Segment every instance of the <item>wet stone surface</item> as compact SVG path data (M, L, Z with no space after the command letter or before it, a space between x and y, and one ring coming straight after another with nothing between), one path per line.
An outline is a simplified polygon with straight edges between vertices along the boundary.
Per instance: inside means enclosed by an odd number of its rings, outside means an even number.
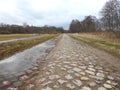
M25 71L27 71L27 74L28 73L32 73L32 71L28 69L30 69L31 67L33 71L34 71L38 69L37 61L38 62L39 60L40 64L43 60L41 59L44 59L45 55L47 55L46 50L49 49L50 49L55 46L55 41L51 40L49 40L45 42L35 46L29 49L23 50L25 51L16 54L10 57L0 61L0 83L2 80L2 78L6 79L6 80L11 78L12 77L16 77L14 76L18 77L23 75L26 74ZM29 70L28 72L27 70Z
M21 86L28 86L27 87L28 90L32 90L34 89L30 89L31 85L29 86L26 85L30 84L35 80L34 76L36 76L39 72L39 66L42 66L40 65L46 62L44 59L45 57L49 52L47 50L49 49L50 50L54 47L56 42L59 39L56 38L49 40L41 44L35 46L29 49L27 49L22 52L16 54L4 60L1 60L0 63L0 90L18 90L19 87L21 87L20 90L22 90L25 88ZM35 86L34 83L33 85Z
M120 78L120 74L117 70L117 72L113 72L106 69L108 69L112 70L112 67L107 67L107 65L102 62L102 58L97 56L96 53L97 53L95 48L94 48L76 40L64 34L58 43L58 44L46 58L46 62L44 66L38 68L41 68L37 77L36 76L36 80L33 82L32 83L34 86L33 90L120 90L119 84L120 86L120 81L118 82L119 79L117 78ZM24 89L22 90L31 90L29 89L25 89L29 87L24 87ZM98 52L100 53L99 49Z

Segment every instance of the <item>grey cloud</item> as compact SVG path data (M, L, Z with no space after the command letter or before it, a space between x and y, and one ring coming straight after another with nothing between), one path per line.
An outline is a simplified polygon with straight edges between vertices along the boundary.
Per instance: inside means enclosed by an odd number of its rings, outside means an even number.
M82 6L76 7L74 6L76 5L67 5L69 4L68 2L73 0L61 0L65 3L59 6L61 7L57 7L56 9L44 10L46 11L42 10L35 10L33 6L32 5L31 0L12 0L15 4L14 9L15 7L15 11L11 13L7 12L1 12L0 10L0 22L8 23L13 24L11 23L17 24L21 24L25 22L31 25L35 25L39 26L48 25L62 26L64 26L62 27L67 28L72 19L77 19L81 20L85 17L84 16L91 14L97 16L98 16L98 11L95 10L87 11L88 7L82 8ZM9 6L8 9L9 11ZM34 0L36 1L38 0ZM54 2L53 4L55 4ZM7 3L7 0L6 1ZM70 7L71 6L73 7ZM101 7L102 9L102 6Z

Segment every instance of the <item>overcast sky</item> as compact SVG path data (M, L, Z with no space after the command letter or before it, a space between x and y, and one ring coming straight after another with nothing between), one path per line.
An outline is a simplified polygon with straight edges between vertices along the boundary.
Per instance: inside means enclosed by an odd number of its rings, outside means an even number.
M95 15L93 16L99 17L100 15L99 13L102 8L107 0L0 0L0 22L6 23L9 24L21 24L26 23L30 25L41 26L46 25L63 26L64 28L68 28L69 24L70 23L72 19L76 19L81 20L85 17L83 16L91 15Z

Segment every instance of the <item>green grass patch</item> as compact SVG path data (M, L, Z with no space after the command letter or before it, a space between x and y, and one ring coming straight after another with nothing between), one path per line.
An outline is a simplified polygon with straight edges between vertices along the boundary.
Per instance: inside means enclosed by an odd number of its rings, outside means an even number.
M52 35L44 34L46 35L42 35L42 37L33 39L23 40L13 42L3 43L0 44L0 60L10 56L16 53L17 52L19 52L28 48L31 48L33 46L43 42L56 36L58 35L56 34L50 34Z
M105 50L109 52L114 53L118 55L120 55L120 39L117 38L117 41L114 37L114 39L109 39L102 37L98 36L100 35L85 34L71 34L69 35L75 38L86 42L99 48Z

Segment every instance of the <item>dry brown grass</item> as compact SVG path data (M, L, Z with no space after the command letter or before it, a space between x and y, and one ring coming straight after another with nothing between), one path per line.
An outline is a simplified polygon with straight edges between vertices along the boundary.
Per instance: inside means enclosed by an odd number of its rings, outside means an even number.
M103 31L99 32L92 32L87 34L97 35L101 37L112 39L120 39L120 31Z
M38 44L43 42L56 36L58 35L56 34L49 34L51 35L47 34L43 34L45 35L41 35L43 36L38 38L32 39L30 39L13 42L3 43L0 44L0 60L4 58L8 57L16 53L17 52L24 50Z
M34 34L0 34L0 40L6 40L19 38L29 37L33 36L37 36L37 33L36 35Z
M72 37L79 39L86 42L99 48L105 50L109 52L114 53L118 55L120 55L120 32L110 32L104 31L106 32L98 32L84 33L75 34L71 34Z

